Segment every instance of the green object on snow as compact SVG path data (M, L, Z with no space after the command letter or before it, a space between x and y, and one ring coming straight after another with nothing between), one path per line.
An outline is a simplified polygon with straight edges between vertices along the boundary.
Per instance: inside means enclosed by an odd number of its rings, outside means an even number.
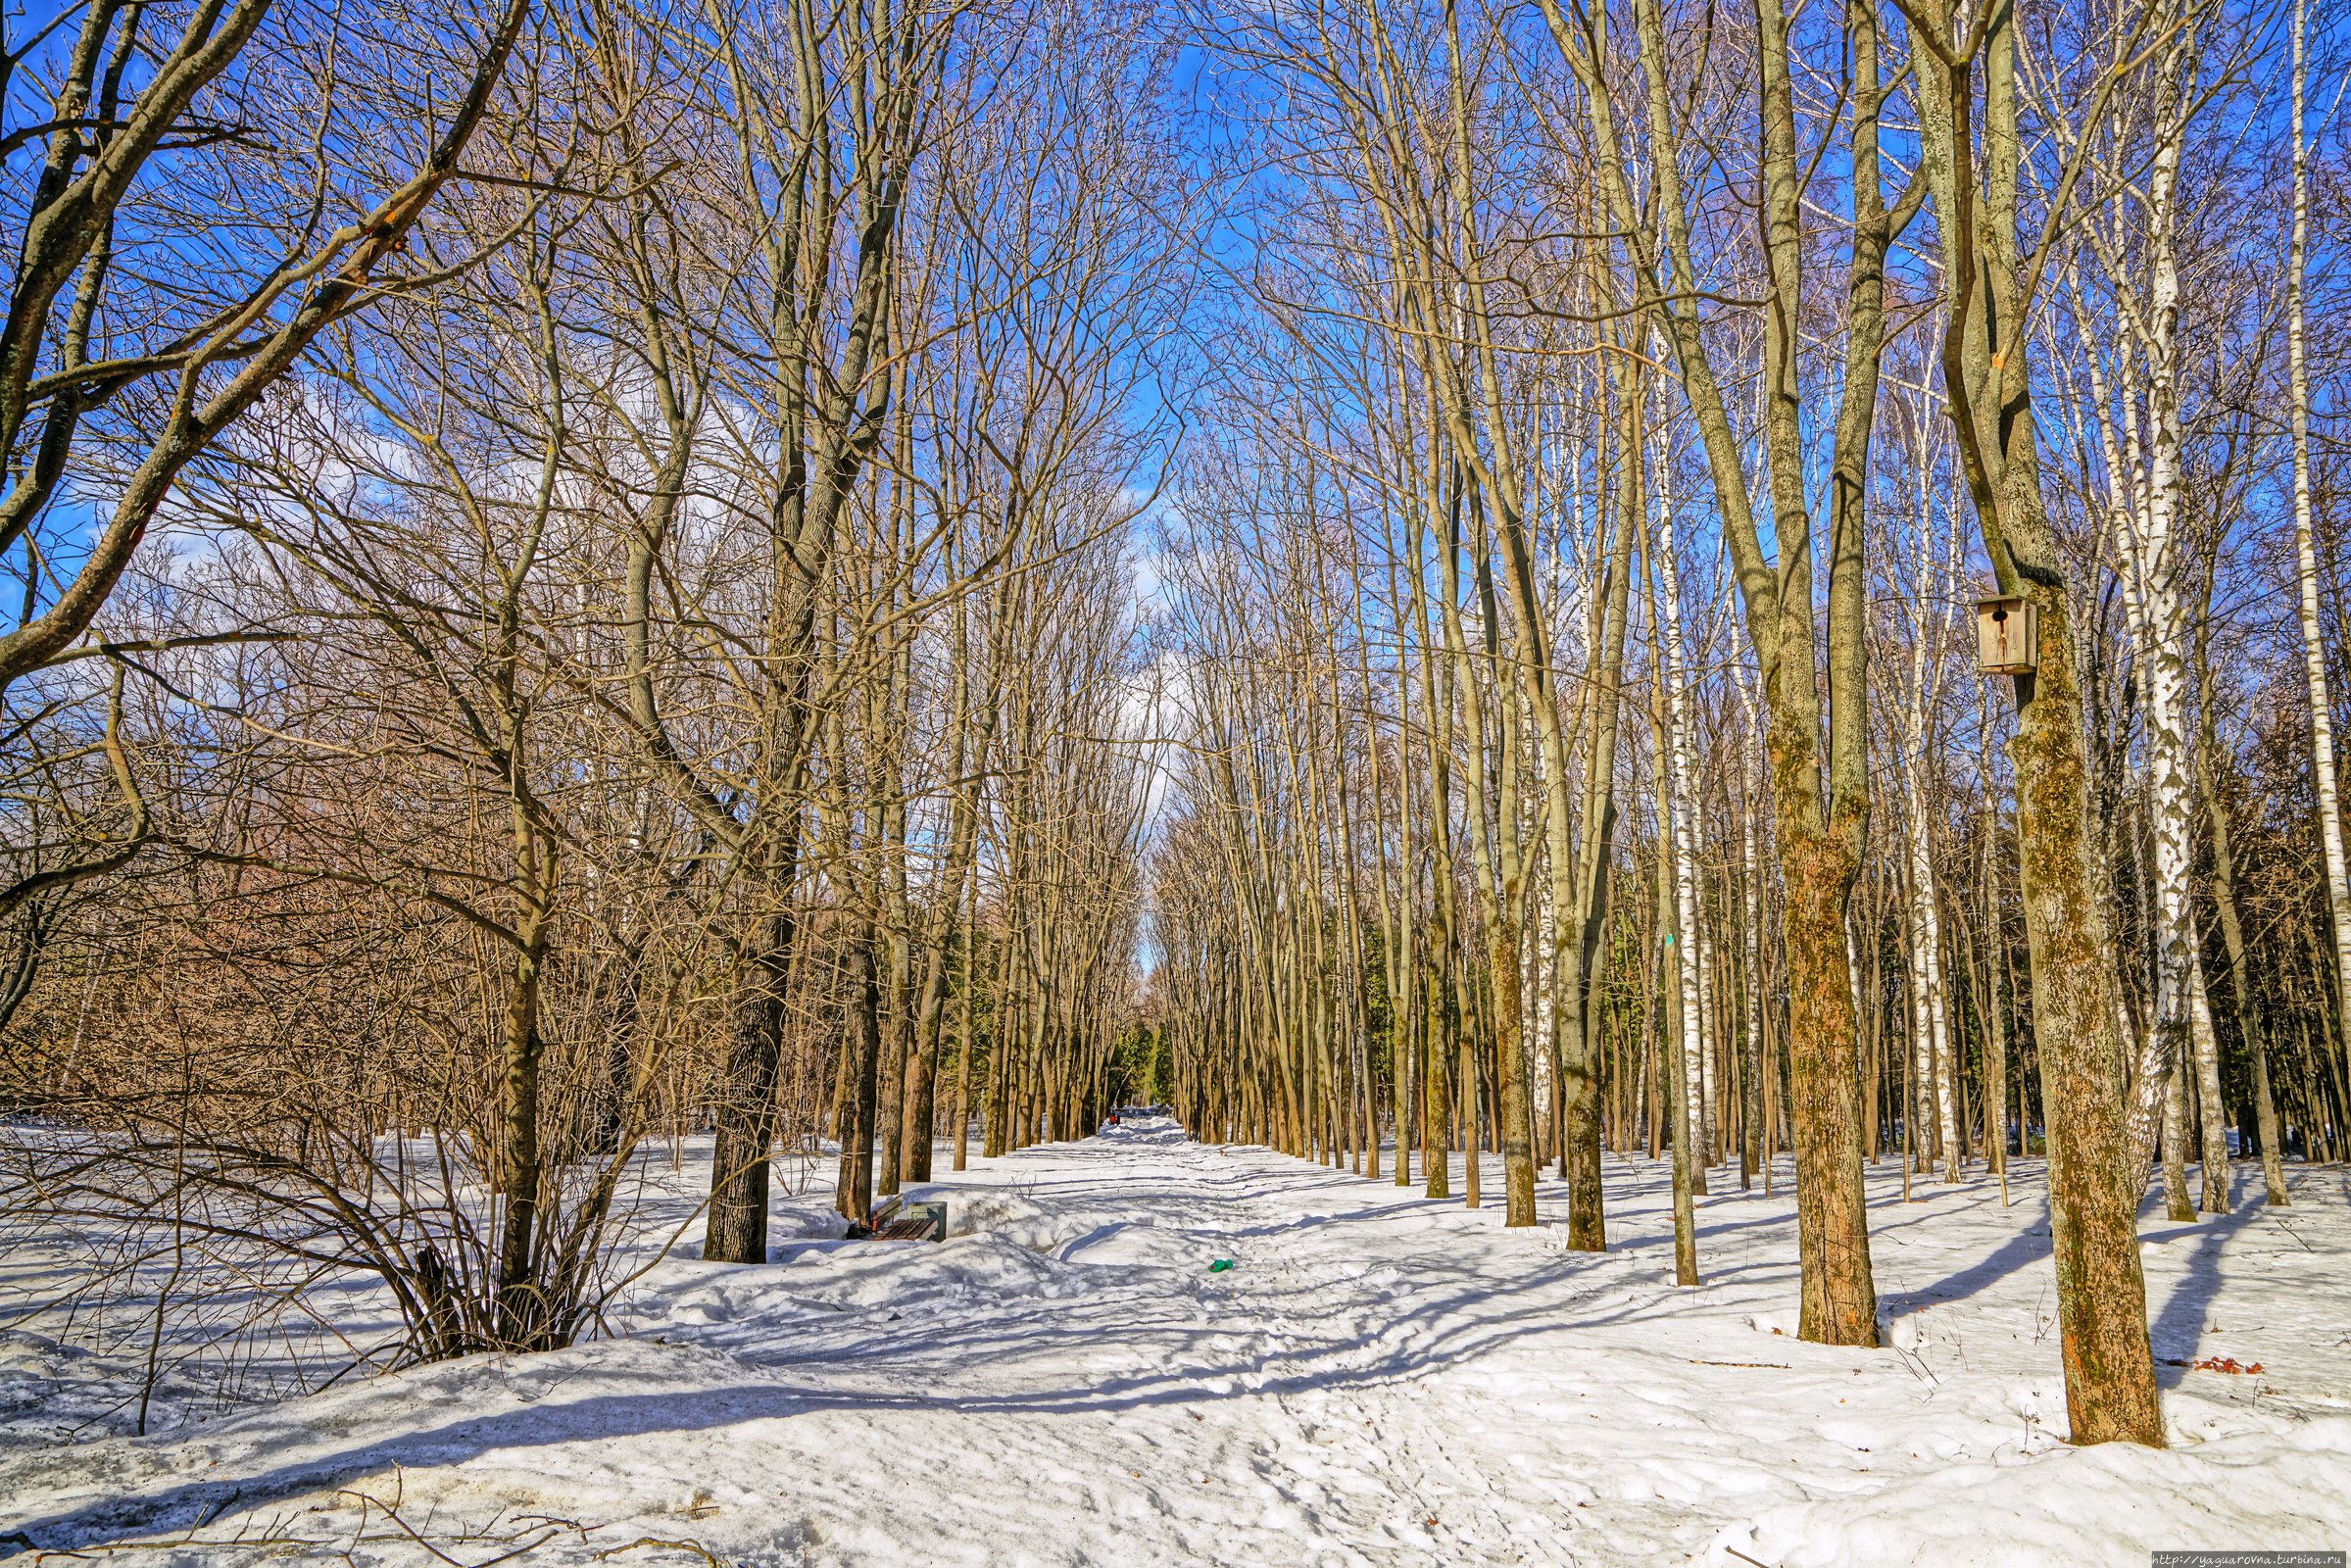
M1229 1270L1235 1266L1233 1260L1228 1258L1219 1258L1211 1261L1208 1266L1208 1272L1213 1273Z

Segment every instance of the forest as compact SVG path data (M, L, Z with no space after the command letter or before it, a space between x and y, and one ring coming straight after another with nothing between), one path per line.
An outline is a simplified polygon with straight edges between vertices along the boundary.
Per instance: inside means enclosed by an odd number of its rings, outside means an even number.
M2201 1320L2289 1319L2351 1276L2351 881L2335 735L2351 718L2350 33L2314 0L73 0L0 15L0 218L12 259L0 364L0 1550L326 1549L235 1494L53 1509L87 1444L156 1445L301 1403L599 1355L808 1300L906 1249L852 1244L941 1199L943 1247L1027 1250L935 1280L913 1261L826 1309L920 1317L932 1298L1073 1299L1068 1342L1115 1346L1157 1308L1020 1272L1079 1265L1098 1229L1153 1233L1094 1264L1178 1269L1152 1247L1195 1235L1276 1342L1323 1317L1397 1333L1411 1291L1287 1306L1251 1296L1250 1219L1213 1216L1220 1170L1277 1223L1413 1225L1463 1309L1573 1314L1577 1269L1651 1269L1643 1312L1731 1314L1820 1367L1939 1381L1907 1227L1985 1251L2034 1346L2026 1447L2204 1445ZM804 1535L611 1543L551 1504L449 1536L356 1484L346 1562L668 1548L713 1561L934 1561L817 1510ZM1341 1526L1231 1561L1863 1561L1816 1513L1770 1531L1689 1508L1614 1557L1496 1513L1455 1557L1385 1556ZM2320 1475L2351 1476L2351 1365L2322 1313L2305 1351L2268 1351ZM2248 1246L2316 1272L2238 1285ZM2339 1499L2278 1539L2339 1544ZM1946 1543L1901 1561L2027 1561ZM1189 1536L1139 1560L1210 1560Z

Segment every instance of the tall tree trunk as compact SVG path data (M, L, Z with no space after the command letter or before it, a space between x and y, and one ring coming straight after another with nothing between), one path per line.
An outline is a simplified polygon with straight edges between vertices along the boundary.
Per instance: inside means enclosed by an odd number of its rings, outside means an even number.
M1616 413L1615 500L1602 582L1597 593L1597 657L1590 677L1589 735L1585 763L1581 838L1574 857L1567 935L1559 962L1565 1083L1562 1161L1568 1189L1568 1247L1596 1252L1606 1248L1601 1173L1598 1097L1602 1017L1593 1004L1593 987L1603 961L1617 811L1614 793L1633 545L1645 506L1642 481L1641 380L1633 357L1621 346L1610 356L1609 382Z
M1690 1162L1692 1192L1704 1193L1707 1156L1711 1154L1705 1063L1707 1039L1702 992L1701 915L1696 861L1695 793L1681 623L1675 539L1675 515L1670 448L1657 464L1658 519L1650 603L1657 679L1664 695L1664 750L1657 760L1667 782L1676 936L1670 947L1679 1017L1676 1052L1683 1064L1680 1080L1697 1141Z
M2025 594L2035 607L2038 632L2036 672L2015 678L2021 713L2010 753L2016 780L2023 898L2032 969L2034 1030L2049 1135L2048 1173L2061 1337L2074 1442L2123 1441L2164 1443L2135 1231L2136 1174L2131 1169L2123 1042L2116 1027L2105 904L2098 895L2072 608L2042 505L2025 329L2032 281L2018 268L2017 189L2023 145L2017 123L2013 18L2001 13L1983 30L1984 183L1976 168L1974 59L1953 54L1950 12L1942 0L1927 0L1929 16L1912 24L1925 158L1945 246L1943 372L1951 419L1987 551L2003 592Z
M790 956L797 928L793 912L787 906L757 918L748 934L727 1044L727 1063L714 1112L713 1162L703 1256L708 1260L735 1263L765 1262L770 1153L774 1136L782 1037L786 1019ZM797 843L788 858L797 859Z
M2351 869L2347 869L2320 603L2321 588L2313 516L2309 425L2311 402L2305 345L2305 287L2309 250L2308 150L2304 130L2306 79L2306 0L2295 0L2291 31L2290 124L2292 139L2292 229L2287 280L2287 328L2294 530L2299 591L2299 614L2309 700L2318 813L2332 937L2336 1014L2351 1037Z
M550 938L556 846L541 833L518 827L516 837L527 894L525 908L516 925L501 1058L499 1196L503 1203L495 1300L500 1343L511 1348L537 1349L550 1325L537 1272L541 1200L540 1081L544 1043L539 1028L542 974Z

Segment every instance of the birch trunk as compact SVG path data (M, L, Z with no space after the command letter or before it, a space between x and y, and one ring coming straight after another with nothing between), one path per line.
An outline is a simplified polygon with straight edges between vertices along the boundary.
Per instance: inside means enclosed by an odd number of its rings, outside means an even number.
M2308 150L2304 133L2306 79L2306 0L2294 0L2291 33L2290 110L2292 142L2292 221L2287 285L2287 326L2294 531L2299 589L2299 614L2310 708L2317 806L2333 942L2337 1017L2351 1037L2351 872L2347 872L2326 661L2321 628L2320 582L2314 532L2310 453L2310 392L2306 359L2305 285L2309 247Z
M1918 535L1918 567L1914 596L1916 621L1908 690L1902 715L1901 749L1904 841L1912 937L1910 956L1912 1069L1920 1086L1932 1086L1935 1116L1935 1147L1943 1159L1945 1180L1959 1180L1964 1150L1957 1103L1958 1079L1949 1023L1948 987L1934 865L1927 764L1934 675L1949 627L1949 607L1955 598L1951 548L1946 544L1937 594L1935 553L1930 546L1929 463L1918 463L1912 509Z
M2126 602L2135 650L2145 739L2155 1004L2133 1065L2129 1131L2133 1168L2144 1175L2172 1077L2187 1058L2195 946L2190 891L2192 797L2186 716L2186 612L2180 585L2181 433L2178 384L2180 283L2177 252L2178 183L2186 126L2187 104L2180 98L2157 130L2140 227L2149 277L2143 303L2132 285L2119 241L2097 245L2119 301L2119 406L2109 409L2093 355L2088 367L2102 411L2101 443L2109 468L2109 508L2127 554ZM2191 27L2166 52L2162 76L2176 83L2194 31ZM2144 367L2144 459L2141 470L2137 381ZM2111 203L2116 230L2123 228L2120 195ZM2118 460L2113 424L2123 424L2123 456Z
M1662 766L1656 779L1657 865L1653 897L1666 1004L1656 1009L1665 1048L1664 1082L1677 1088L1668 1092L1671 1146L1671 1183L1676 1286L1694 1286L1699 1283L1694 1243L1693 1178L1696 1170L1691 1150L1695 1120L1690 1096L1680 1089L1689 1082L1688 1048L1683 1031L1685 1014L1675 994L1683 987L1682 969L1677 958L1676 903L1671 843L1671 781ZM1670 747L1661 682L1653 682L1649 709L1653 750L1661 762ZM1655 638L1654 589L1651 585L1651 633Z
M1681 631L1670 442L1665 441L1665 421L1658 421L1661 442L1655 486L1659 505L1651 611L1658 635L1658 675L1664 694L1666 754L1660 759L1668 782L1663 797L1669 808L1672 887L1676 910L1676 932L1670 948L1680 1016L1677 1054L1682 1064L1680 1079L1696 1144L1690 1161L1693 1191L1703 1193L1710 1114L1703 1062L1706 1053L1701 984L1693 772L1688 712L1687 666Z

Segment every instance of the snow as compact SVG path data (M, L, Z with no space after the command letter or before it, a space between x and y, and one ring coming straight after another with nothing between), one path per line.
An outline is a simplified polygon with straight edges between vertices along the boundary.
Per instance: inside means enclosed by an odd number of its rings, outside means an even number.
M1475 1211L1258 1149L1203 1147L1157 1121L990 1161L917 1192L951 1202L944 1244L840 1242L820 1191L779 1200L770 1267L707 1265L685 1245L651 1265L607 1336L561 1352L421 1366L134 1438L0 1418L0 1551L142 1542L190 1566L329 1556L358 1563L486 1562L526 1545L529 1563L1079 1564L2131 1564L2158 1548L2340 1548L2351 1529L2351 1181L2340 1168L2295 1171L2295 1208L2273 1213L2241 1171L2236 1210L2213 1223L2141 1227L2157 1355L2174 1361L2231 1356L2260 1374L2163 1367L2172 1448L2067 1448L2046 1226L2034 1165L2019 1165L2007 1208L1989 1179L1921 1184L1907 1206L1892 1164L1872 1171L1873 1236L1889 1348L1837 1350L1795 1340L1795 1248L1786 1161L1770 1199L1718 1169L1697 1207L1702 1287L1674 1288L1664 1164L1607 1158L1609 1253L1567 1252L1558 1225L1505 1232L1498 1203ZM0 1338L0 1396L15 1412L97 1410L130 1368L22 1332ZM681 1213L702 1176L689 1157L675 1179ZM0 1270L52 1266L13 1248ZM1546 1223L1565 1197L1543 1185Z

